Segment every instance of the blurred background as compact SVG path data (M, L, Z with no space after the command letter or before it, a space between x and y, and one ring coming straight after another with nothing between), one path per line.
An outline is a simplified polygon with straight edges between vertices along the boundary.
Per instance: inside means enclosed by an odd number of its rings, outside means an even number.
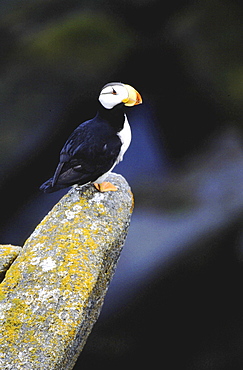
M94 116L97 108L97 98L102 85L112 81L120 81L133 85L141 94L145 104L127 110L134 139L122 163L114 170L124 175L132 187L135 197L135 208L127 240L101 314L74 369L91 370L105 365L107 369L125 369L133 364L167 369L206 370L243 369L243 301L241 296L243 277L243 61L243 6L240 0L201 0L193 1L177 0L167 3L156 0L88 0L0 0L0 75L0 193L2 214L0 226L0 243L22 244L40 221L66 191L43 195L38 189L41 183L52 175L58 161L60 150L69 135L79 123Z

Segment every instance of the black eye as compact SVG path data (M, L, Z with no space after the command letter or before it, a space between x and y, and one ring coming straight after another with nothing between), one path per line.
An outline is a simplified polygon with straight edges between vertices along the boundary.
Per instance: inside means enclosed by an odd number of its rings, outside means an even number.
M113 87L112 89L112 93L113 95L117 95L117 93Z

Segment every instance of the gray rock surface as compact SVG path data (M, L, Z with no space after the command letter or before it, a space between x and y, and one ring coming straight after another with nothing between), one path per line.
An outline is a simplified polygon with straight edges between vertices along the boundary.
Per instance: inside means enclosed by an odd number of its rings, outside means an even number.
M14 246L10 244L6 245L0 245L0 282L1 282L3 278L5 273L13 262L20 252L22 248L17 246Z
M118 187L118 191L114 192L99 193L92 184L79 188L72 188L54 207L38 226L26 242L21 252L7 272L4 280L0 285L0 369L40 369L47 370L72 369L98 316L110 281L113 275L115 267L125 240L133 207L133 198L130 188L122 176L115 174L111 174L108 180Z

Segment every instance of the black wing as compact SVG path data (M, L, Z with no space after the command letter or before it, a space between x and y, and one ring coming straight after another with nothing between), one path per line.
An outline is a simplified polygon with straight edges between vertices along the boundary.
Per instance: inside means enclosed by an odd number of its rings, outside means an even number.
M119 154L121 146L121 142L114 129L110 127L107 123L102 122L100 123L93 119L82 124L73 132L65 144L60 154L60 161L56 169L54 176L41 186L41 190L48 192L56 191L62 188L70 186L74 184L83 184L94 181L99 177L111 169Z

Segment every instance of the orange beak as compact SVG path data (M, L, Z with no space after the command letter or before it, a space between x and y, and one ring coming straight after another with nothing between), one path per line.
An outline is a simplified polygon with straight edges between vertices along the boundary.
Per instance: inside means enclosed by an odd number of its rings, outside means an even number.
M142 98L140 94L131 86L126 84L124 84L128 92L128 98L124 99L123 102L126 106L132 106L137 105L142 103Z

